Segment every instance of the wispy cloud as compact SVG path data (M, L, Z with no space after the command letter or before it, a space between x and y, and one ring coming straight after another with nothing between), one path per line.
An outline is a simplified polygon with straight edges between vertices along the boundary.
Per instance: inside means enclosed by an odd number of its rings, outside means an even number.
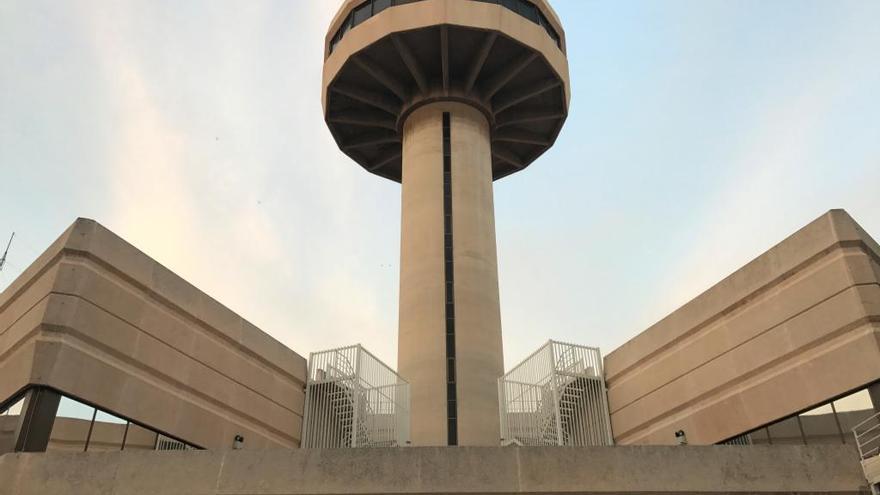
M135 9L129 4L81 11L82 33L88 33L100 77L117 118L114 135L105 142L105 192L111 199L107 214L96 218L152 256L301 353L361 341L374 343L373 347L386 361L396 362L394 341L396 314L383 307L389 302L361 269L363 253L352 253L352 244L377 227L369 224L382 218L366 218L357 193L359 176L320 124L320 73L324 29L337 8L330 2L306 2L304 12L309 20L291 28L291 38L262 38L278 21L273 5L258 2L236 10L235 25L221 30L236 42L220 55L212 54L221 65L208 68L206 74L193 74L169 60L165 69L179 74L160 73L151 64L145 44L159 42L153 49L164 52L174 40L158 40L138 32L139 25L163 22L164 8ZM231 66L243 71L250 53L257 57L278 42L300 47L302 58L269 74L228 73L224 79L210 81ZM261 124L267 104L279 107L279 126L262 133L248 126ZM204 106L217 117L207 121L181 114L169 101L178 101L197 113ZM268 96L254 91L267 75L285 83L263 89L284 92ZM217 146L218 151L193 150L193 142L201 139ZM197 84L204 84L206 96L187 92Z

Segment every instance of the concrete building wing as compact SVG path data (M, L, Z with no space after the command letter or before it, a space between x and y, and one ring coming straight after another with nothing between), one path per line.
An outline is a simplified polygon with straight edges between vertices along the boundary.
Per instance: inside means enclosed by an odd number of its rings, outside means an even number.
M799 412L880 380L880 247L844 210L831 210L605 357L605 367L614 438L620 444L669 444L675 442L674 432L684 430L692 443L707 444L719 442Z
M93 220L79 219L0 296L0 401L37 386L43 386L205 449L230 448L235 435L242 435L250 448L295 447L299 446L307 361Z

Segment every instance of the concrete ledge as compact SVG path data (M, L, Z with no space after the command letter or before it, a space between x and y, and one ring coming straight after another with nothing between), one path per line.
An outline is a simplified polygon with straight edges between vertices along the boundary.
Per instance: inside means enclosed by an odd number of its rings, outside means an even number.
M640 493L706 494L715 493L834 494L862 494L867 487L853 446L823 446L717 446L691 447L651 446L579 448L547 448L485 447L433 448L232 451L11 454L0 456L0 495L55 494L251 494L368 494L391 493L424 494L450 493L515 494L563 493L592 494Z

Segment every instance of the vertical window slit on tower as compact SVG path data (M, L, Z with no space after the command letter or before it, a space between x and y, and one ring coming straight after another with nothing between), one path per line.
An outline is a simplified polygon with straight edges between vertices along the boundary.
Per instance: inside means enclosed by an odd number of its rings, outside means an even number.
M451 148L450 113L444 112L442 117L443 147L443 198L444 226L445 296L446 326L447 390L448 445L457 445L457 409L455 334L454 285L452 214L451 175Z

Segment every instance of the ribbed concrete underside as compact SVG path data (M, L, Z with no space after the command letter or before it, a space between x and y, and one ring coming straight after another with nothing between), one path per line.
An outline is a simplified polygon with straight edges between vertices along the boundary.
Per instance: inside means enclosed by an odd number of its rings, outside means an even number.
M471 493L496 494L549 493L588 494L639 493L706 494L727 493L822 494L857 494L865 485L854 449L850 446L776 446L642 447L556 448L523 448L509 447L300 450L58 454L8 454L0 457L0 495L55 494L275 494L405 493L410 494Z

